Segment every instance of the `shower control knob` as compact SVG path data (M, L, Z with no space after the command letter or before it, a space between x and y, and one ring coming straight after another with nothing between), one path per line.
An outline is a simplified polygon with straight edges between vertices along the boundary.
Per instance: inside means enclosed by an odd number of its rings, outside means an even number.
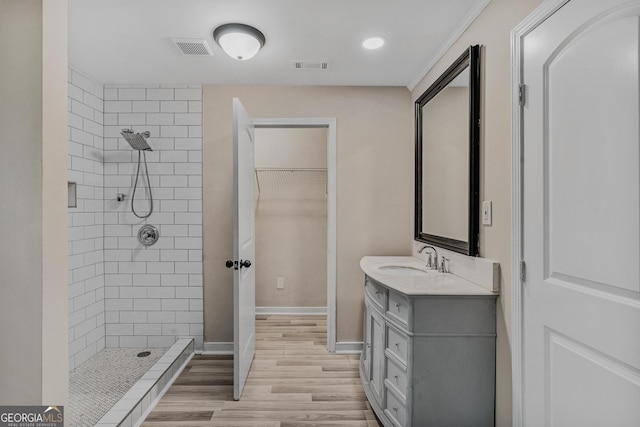
M150 246L156 243L159 237L159 231L155 226L147 224L141 227L138 232L138 239L141 244L145 246Z
M234 266L234 262L231 260L227 260L225 264L226 267L228 268L232 268Z
M241 260L240 263L240 268L248 268L252 265L250 260Z

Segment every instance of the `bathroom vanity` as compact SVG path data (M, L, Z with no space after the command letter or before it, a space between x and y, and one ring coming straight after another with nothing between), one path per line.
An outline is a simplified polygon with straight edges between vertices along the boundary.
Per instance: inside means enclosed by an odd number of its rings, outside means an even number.
M364 347L361 355L360 375L366 395L375 412L385 426L403 427L454 426L458 427L469 426L477 427L494 426L496 306L496 293L454 275L426 269L424 262L412 257L364 257L360 264L365 274Z

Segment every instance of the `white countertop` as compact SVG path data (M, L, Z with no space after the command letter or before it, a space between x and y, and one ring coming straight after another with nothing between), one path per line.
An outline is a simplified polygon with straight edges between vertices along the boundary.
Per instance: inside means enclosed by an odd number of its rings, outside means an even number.
M480 296L497 294L471 282L449 273L440 273L434 270L427 269L424 262L416 258L407 256L364 256L360 262L360 267L368 276L392 289L407 295L476 295ZM402 266L422 270L427 274L411 275L398 274L391 270L383 270L379 268L387 266Z

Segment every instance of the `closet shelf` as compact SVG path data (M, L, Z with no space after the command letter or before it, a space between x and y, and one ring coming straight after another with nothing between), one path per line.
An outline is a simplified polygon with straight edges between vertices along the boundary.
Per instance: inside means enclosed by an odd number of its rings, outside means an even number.
M326 197L327 193L327 168L256 168L255 172L257 191L258 196L267 195L271 195L283 197L300 197L309 198Z

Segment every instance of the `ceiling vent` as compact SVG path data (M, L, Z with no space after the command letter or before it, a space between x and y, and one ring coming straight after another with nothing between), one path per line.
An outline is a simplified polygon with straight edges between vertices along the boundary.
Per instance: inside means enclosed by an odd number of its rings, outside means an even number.
M171 39L175 44L182 54L192 56L213 56L213 52L207 43L205 39L186 39L183 38L179 39Z
M329 61L307 60L292 60L291 63L292 68L298 70L327 70L331 67Z

